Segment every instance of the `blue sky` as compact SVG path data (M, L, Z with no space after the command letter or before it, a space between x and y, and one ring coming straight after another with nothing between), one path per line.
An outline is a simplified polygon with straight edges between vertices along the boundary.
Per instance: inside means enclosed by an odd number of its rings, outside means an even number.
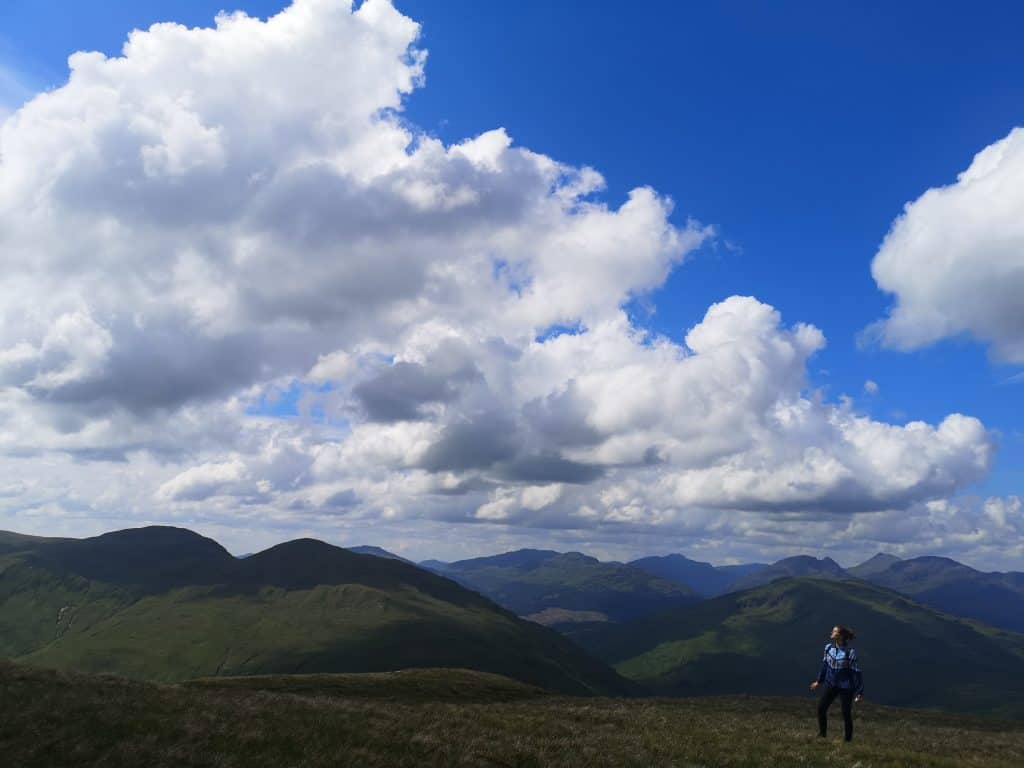
M858 410L885 422L938 421L953 411L976 416L999 435L999 453L989 478L966 491L993 495L1024 494L1024 384L1009 381L1022 367L994 362L986 346L970 338L948 339L912 352L858 343L865 328L885 315L893 299L879 290L871 276L871 261L902 207L932 187L950 184L979 151L1024 123L1024 9L1019 4L827 3L652 2L641 4L574 2L487 3L468 0L396 0L396 7L422 24L421 46L427 49L426 86L407 97L406 118L448 144L502 125L517 144L568 163L598 168L608 183L602 197L617 207L634 186L649 185L675 201L674 222L682 227L688 216L716 229L716 237L689 256L660 289L631 307L636 322L679 341L712 304L734 294L753 295L779 309L786 323L810 322L822 330L829 344L809 362L810 381L832 400L849 394ZM126 30L169 18L190 25L207 24L225 2L7 0L0 9L0 65L30 92L63 83L68 51L87 49L118 53ZM285 3L239 1L230 6L264 17ZM0 97L16 101L17 88L9 85ZM877 382L878 394L864 393L866 380Z

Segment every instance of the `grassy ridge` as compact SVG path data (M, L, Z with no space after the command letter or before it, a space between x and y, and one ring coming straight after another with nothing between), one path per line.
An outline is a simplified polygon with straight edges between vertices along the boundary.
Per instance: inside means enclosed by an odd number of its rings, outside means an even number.
M338 679L198 681L189 685L167 686L33 669L0 662L0 752L8 763L22 768L76 766L299 766L762 766L961 767L1006 767L1024 765L1024 724L888 708L868 703L857 708L855 741L844 745L835 718L829 739L817 739L812 699L740 697L671 700L577 699L540 695L513 682L457 671L426 671L387 676L342 676Z
M308 590L286 591L267 587L254 596L222 596L208 590L188 589L142 599L100 621L71 630L59 640L20 658L36 665L95 672L112 672L142 679L171 682L197 676L341 671L383 671L409 667L470 665L574 693L587 693L590 683L601 679L597 669L592 682L583 674L587 665L574 657L575 648L553 632L486 610L454 606L411 589L386 591L351 584L319 586Z
M238 561L214 542L181 529L153 528L117 532L92 539L57 542L22 541L21 550L0 554L0 654L40 666L121 675L164 683L211 675L383 671L414 667L466 667L500 674L571 694L620 694L633 686L552 630L521 619L453 581L402 562L354 553L313 540L292 541Z

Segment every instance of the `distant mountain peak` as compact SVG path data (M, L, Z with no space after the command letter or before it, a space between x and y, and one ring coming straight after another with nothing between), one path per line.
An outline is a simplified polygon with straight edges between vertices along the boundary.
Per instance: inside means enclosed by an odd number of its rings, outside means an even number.
M292 552L301 551L343 551L341 548L318 539L304 537L280 543L258 553L254 556L266 555L268 553Z
M575 551L557 555L557 559L563 562L570 563L574 562L577 563L598 564L600 562L597 558Z
M836 561L829 557L817 558L811 555L795 555L781 559L774 564L777 565L785 563L816 564L822 564L839 567Z
M69 539L59 543L57 551L79 554L87 553L96 557L125 557L135 559L143 559L158 556L182 560L190 558L213 559L233 558L229 552L217 542L188 529L174 526L155 525L110 532L84 539Z
M706 598L726 592L734 581L765 567L763 564L749 564L716 567L706 562L693 560L677 552L663 556L651 556L632 561L629 565L693 590Z
M650 556L631 561L634 563L659 561L666 564L679 565L688 565L704 567L714 567L709 563L692 559L680 553L670 553L662 556Z
M83 539L55 540L40 547L35 552L37 557L60 568L91 579L126 585L146 590L163 589L220 574L237 560L216 541L184 528L156 525L121 530Z
M507 567L528 569L535 568L545 562L563 554L556 551L524 548L500 554L467 559L449 563L448 567L455 570L480 566Z
M691 563L701 565L711 565L708 563L690 558L680 553L672 553L666 556L670 560L674 561Z
M781 578L807 576L828 579L839 579L850 578L851 574L829 557L818 558L808 555L797 555L782 559L767 567L737 580L730 586L730 590L737 590L748 589L764 585Z
M166 525L151 525L114 531L87 538L81 541L132 541L136 542L145 541L179 542L201 542L221 546L214 540L186 528Z
M871 575L879 573L886 570L897 563L903 562L900 558L890 554L879 552L867 560L855 566L851 567L848 571L859 578L865 578Z
M385 558L409 563L413 562L405 558L380 547L372 545L361 545L352 547L344 547L351 552Z
M816 574L846 575L846 571L834 560L829 557L818 558L808 555L797 555L781 559L769 567L777 571L789 573L793 575Z
M539 549L533 548L521 548L521 549L509 551L509 552L503 554L510 555L528 555L533 554L550 556L562 554L554 550Z
M908 575L912 574L917 578L925 578L927 574L982 574L982 572L948 557L931 555L896 561L886 570L890 572L898 572Z

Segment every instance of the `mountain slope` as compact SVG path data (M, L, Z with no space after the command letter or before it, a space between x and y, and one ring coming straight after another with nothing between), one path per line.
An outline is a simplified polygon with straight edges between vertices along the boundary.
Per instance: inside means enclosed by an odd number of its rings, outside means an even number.
M0 554L26 550L43 543L50 543L62 541L66 539L34 536L7 531L0 531Z
M917 601L939 610L959 616L975 619L1001 628L1024 633L1024 572L991 573L981 572L948 558L926 556L894 562L883 570L867 574L863 577L874 583L911 596Z
M891 591L862 582L789 577L755 589L725 595L697 605L580 637L590 651L614 664L621 673L660 693L689 695L738 693L798 695L816 677L829 631L836 622L851 625L859 635L854 644L861 658L867 695L872 701L903 706L935 707L1024 717L1024 636L938 613Z
M93 539L38 544L0 557L0 653L38 665L172 681L202 676L271 673L383 671L412 667L462 667L503 674L522 681L569 693L624 692L629 685L553 631L522 620L450 580L396 560L358 554L311 539L288 542L242 560L235 559L214 542L182 529L151 528L117 532Z
M693 603L699 599L692 590L653 576L637 568L619 563L604 563L580 553L561 553L544 550L520 550L499 555L460 561L445 565L439 572L481 593L519 615L557 615L545 611L600 613L612 621L628 620L671 607Z
M664 556L647 557L632 561L628 564L655 576L687 587L703 597L713 597L728 591L731 584L741 578L762 570L768 566L764 564L746 564L734 566L715 567L709 563L692 560L680 554L672 554Z
M420 567L433 572L443 572L444 569L448 567L449 563L447 562L434 559L427 559L429 560L420 561L418 564Z

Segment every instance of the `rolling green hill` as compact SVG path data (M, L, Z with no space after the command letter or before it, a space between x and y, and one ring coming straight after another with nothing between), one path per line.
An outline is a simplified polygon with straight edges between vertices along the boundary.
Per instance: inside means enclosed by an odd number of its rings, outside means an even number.
M244 766L250 768L353 766L384 768L434 766L532 766L540 768L587 766L729 766L733 768L817 766L889 768L1014 768L1024 763L1024 723L890 708L868 701L855 707L855 738L846 745L834 726L826 740L817 738L813 698L736 696L669 700L556 697L504 678L461 670L422 670L391 674L224 678L167 686L109 677L47 671L0 662L0 754L5 765L29 768Z
M672 611L616 628L591 625L573 636L595 654L614 664L619 672L657 692L674 695L734 694L738 693L792 695L805 691L817 674L830 627L839 622L853 627L859 636L855 643L864 668L866 695L872 700L892 705L932 707L1024 717L1024 636L936 612L894 592L859 581L788 578L754 589L722 596L688 608Z
M437 566L439 572L481 593L514 613L543 620L545 616L570 616L574 613L600 614L608 621L625 621L672 607L691 604L700 599L691 589L654 576L640 569L619 563L604 563L580 553L561 553L544 550L520 550L500 555L470 559Z
M569 693L623 693L630 684L551 630L520 619L453 581L397 560L358 554L311 539L293 541L238 560L214 542L182 529L155 527L110 533L93 539L53 541L26 540L0 557L0 654L41 666L119 674L142 679L173 681L212 675L383 671L414 667L464 667L502 674L529 683Z

